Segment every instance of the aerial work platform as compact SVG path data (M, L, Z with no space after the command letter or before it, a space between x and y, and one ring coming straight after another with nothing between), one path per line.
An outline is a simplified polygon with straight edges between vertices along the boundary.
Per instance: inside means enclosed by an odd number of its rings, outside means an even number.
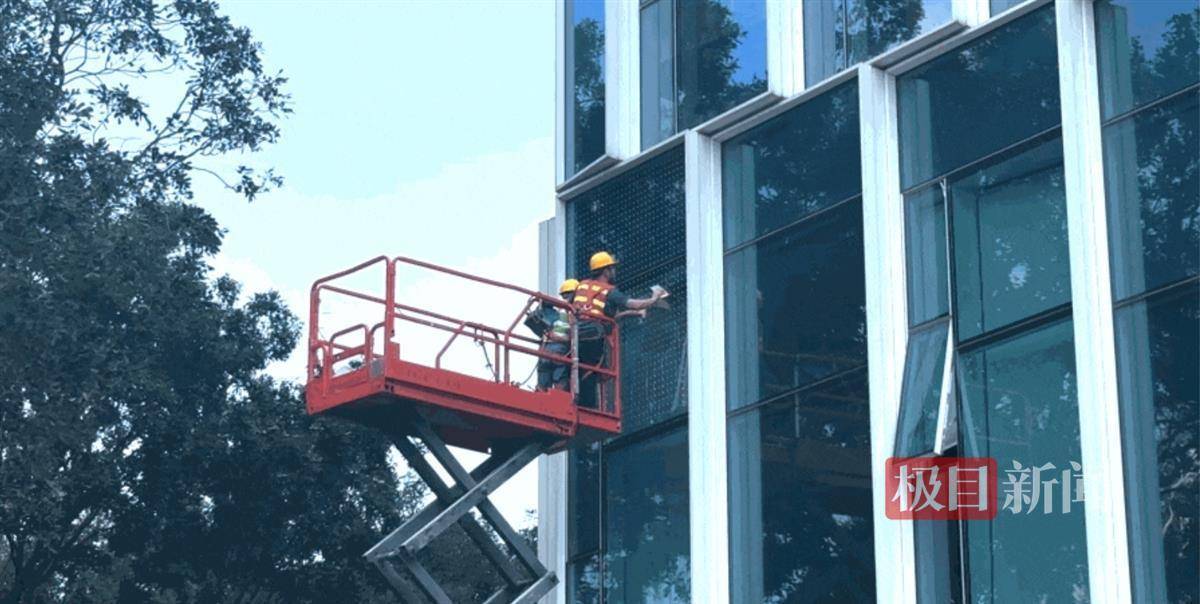
M316 281L311 289L306 396L308 413L338 416L385 432L437 498L365 554L407 601L450 602L445 592L414 555L445 529L459 523L497 569L506 582L487 602L534 602L557 583L554 574L543 567L527 544L503 518L486 497L538 455L563 448L570 442L595 440L620 433L620 350L617 324L606 319L604 358L591 364L580 361L578 316L564 300L520 287L404 257L378 257ZM518 331L527 315L547 307L562 311L569 320L570 348L564 356L543 350L541 340ZM540 362L568 368L567 389L536 390L515 379ZM466 471L446 446L451 445L491 455L472 471ZM421 444L457 483L447 485L423 455ZM582 388L593 389L596 409L575 405ZM475 508L509 550L498 545L470 513ZM473 320L449 316L454 302L465 306ZM401 283L400 271L424 276ZM410 580L404 580L394 563L407 567ZM350 303L344 308L330 310L331 302ZM444 299L432 294L446 287ZM355 287L365 281L377 286Z

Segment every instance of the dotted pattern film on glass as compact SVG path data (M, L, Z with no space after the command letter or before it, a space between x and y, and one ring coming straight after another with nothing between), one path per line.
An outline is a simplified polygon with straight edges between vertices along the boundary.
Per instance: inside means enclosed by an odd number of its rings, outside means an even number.
M684 175L683 147L679 146L647 161L643 164L572 199L567 204L567 266L573 270L572 277L588 275L588 259L594 251L605 250L614 254L621 263L620 276L624 282L651 268L685 254Z
M593 252L607 249L619 259L618 288L632 297L647 297L652 285L661 285L671 292L669 310L652 309L645 319L631 318L622 320L622 388L624 433L629 433L673 417L686 409L686 281L685 266L684 165L683 148L679 147L665 152L641 165L568 201L566 209L567 266L573 268L572 275L588 275L587 261Z

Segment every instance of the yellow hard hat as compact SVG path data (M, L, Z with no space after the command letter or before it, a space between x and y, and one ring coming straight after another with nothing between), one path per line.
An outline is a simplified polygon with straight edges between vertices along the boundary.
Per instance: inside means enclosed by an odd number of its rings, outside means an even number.
M617 260L607 251L600 251L592 255L590 259L589 266L592 271L600 270L607 267L612 266L617 264Z
M559 294L564 294L576 291L579 285L579 281L573 278L569 278L562 282L559 289Z

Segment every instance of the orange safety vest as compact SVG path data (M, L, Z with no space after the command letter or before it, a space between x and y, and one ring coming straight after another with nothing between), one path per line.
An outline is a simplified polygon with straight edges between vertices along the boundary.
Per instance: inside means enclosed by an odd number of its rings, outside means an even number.
M589 279L585 279L580 282L576 290L572 303L575 308L581 315L604 316L604 310L608 294L614 287L613 285Z

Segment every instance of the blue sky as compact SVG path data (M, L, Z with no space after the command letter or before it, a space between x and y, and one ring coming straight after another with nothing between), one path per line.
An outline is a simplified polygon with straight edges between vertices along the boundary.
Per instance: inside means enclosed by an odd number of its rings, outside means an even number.
M222 252L213 267L242 281L249 290L278 289L299 316L307 315L307 291L313 279L379 254L412 256L532 286L536 285L536 223L553 214L554 50L554 8L551 2L494 1L298 2L241 0L221 2L234 23L249 27L261 43L267 65L286 74L295 112L283 122L281 142L256 155L227 159L275 169L286 179L284 186L249 204L198 175L196 200L228 230ZM536 504L536 474L532 465L496 498L512 521ZM452 289L445 283L422 282L412 294L438 305ZM272 371L282 377L303 378L300 355Z

